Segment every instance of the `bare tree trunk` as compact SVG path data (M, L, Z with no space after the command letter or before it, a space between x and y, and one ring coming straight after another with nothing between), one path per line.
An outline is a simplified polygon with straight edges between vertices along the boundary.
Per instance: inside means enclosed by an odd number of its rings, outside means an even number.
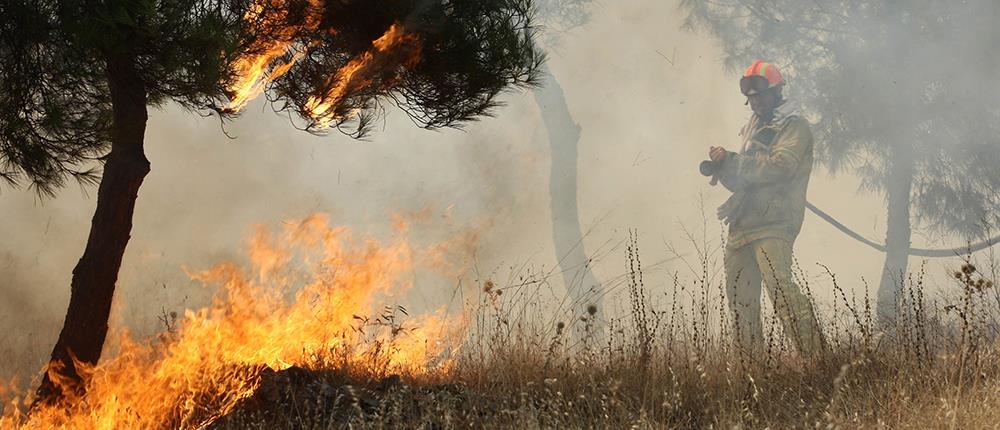
M48 369L36 394L35 403L49 404L60 401L70 394L76 395L83 394L87 378L76 365L94 366L100 358L108 329L108 322L120 265L129 239L138 190L151 167L142 150L147 117L145 85L137 70L134 56L126 54L111 54L107 60L107 77L113 106L112 143L98 191L97 205L84 254L73 271L70 301L63 327L53 350Z
M892 320L896 314L896 300L901 291L907 269L912 231L910 213L911 193L914 171L914 163L908 151L904 150L891 150L888 180L886 185L888 209L887 221L886 255L877 296L877 308L880 319L887 322Z
M583 311L591 305L596 306L597 314L593 316L599 320L602 313L603 289L590 268L590 261L584 246L577 201L578 150L581 128L574 122L568 107L563 90L547 66L544 71L543 85L533 92L547 131L551 154L550 177L550 200L554 247L574 313Z

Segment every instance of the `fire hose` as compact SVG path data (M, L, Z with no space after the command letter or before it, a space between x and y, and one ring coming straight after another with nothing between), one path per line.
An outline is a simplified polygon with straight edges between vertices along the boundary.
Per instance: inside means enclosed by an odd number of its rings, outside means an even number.
M908 254L914 256L932 258L952 257L977 252L991 247L1000 242L1000 234L984 241L962 247L942 249L909 248ZM887 247L883 244L871 240L856 232L810 202L806 200L806 207L817 216L850 237L880 252L887 253ZM718 181L714 174L718 171L718 164L710 160L706 160L700 163L699 170L703 176L712 178L712 186Z

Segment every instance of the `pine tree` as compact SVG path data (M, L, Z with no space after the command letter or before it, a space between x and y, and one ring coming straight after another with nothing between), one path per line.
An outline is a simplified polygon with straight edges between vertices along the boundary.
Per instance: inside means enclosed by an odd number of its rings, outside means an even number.
M494 111L497 95L512 86L534 85L543 57L535 47L531 0L11 0L0 3L0 175L10 184L24 184L50 195L70 178L99 183L96 208L86 248L73 273L69 309L36 401L55 402L83 392L85 369L99 362L121 260L130 236L133 212L140 187L150 168L143 146L148 107L174 103L195 112L232 119L251 98L262 93L277 111L288 111L298 127L317 134L333 128L362 137L389 104L398 107L424 128L453 127Z

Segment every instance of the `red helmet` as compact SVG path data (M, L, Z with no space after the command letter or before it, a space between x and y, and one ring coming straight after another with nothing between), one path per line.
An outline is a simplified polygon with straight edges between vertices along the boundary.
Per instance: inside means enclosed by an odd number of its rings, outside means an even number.
M776 65L760 60L756 60L747 68L740 82L741 92L747 96L753 95L768 89L784 85L785 81Z

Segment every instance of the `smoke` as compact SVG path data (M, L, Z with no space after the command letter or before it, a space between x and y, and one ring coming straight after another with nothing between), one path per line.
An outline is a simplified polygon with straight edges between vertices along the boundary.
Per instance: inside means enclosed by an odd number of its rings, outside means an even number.
M393 112L366 142L335 134L317 137L299 131L258 102L251 103L240 118L224 127L235 139L225 137L216 119L200 117L171 106L151 112L145 147L153 168L140 192L133 231L120 276L114 323L143 334L162 329L160 315L205 304L212 292L189 280L183 268L203 269L218 261L243 259L245 239L256 222L272 225L317 211L329 213L332 222L365 234L386 235L392 231L392 214L430 209L431 218L412 227L418 239L430 243L465 229L478 229L476 254L466 284L504 275L524 262L542 270L555 267L548 202L548 147L534 100L526 93L509 93L497 116L466 125L465 130L426 131L413 126L403 113ZM631 227L638 231L647 284L657 295L669 290L674 270L688 276L688 267L666 250L668 242L685 254L689 230L717 242L721 234L713 211L728 195L720 188L710 187L696 169L711 144L737 148L737 133L749 114L738 91L738 75L721 67L722 50L710 36L682 31L680 13L673 2L629 0L596 4L590 22L565 34L548 64L563 86L575 121L583 128L579 151L579 205L586 246L601 258L593 263L597 279L614 280L625 271L623 241ZM30 191L3 189L0 202L6 215L0 247L0 325L11 348L2 352L18 358L0 365L0 376L28 375L41 367L58 333L68 301L70 273L84 247L97 190L68 187L51 199L40 199ZM861 279L878 279L882 256L851 241L808 214L795 254L811 278L822 277L814 263L826 263L850 289L861 291ZM878 196L855 194L859 181L847 175L831 177L816 168L808 198L870 237L884 237L884 205ZM443 304L456 286L451 283L419 284L413 296L427 307ZM832 301L832 291L817 291L820 303ZM792 78L788 90L794 95L796 83Z

